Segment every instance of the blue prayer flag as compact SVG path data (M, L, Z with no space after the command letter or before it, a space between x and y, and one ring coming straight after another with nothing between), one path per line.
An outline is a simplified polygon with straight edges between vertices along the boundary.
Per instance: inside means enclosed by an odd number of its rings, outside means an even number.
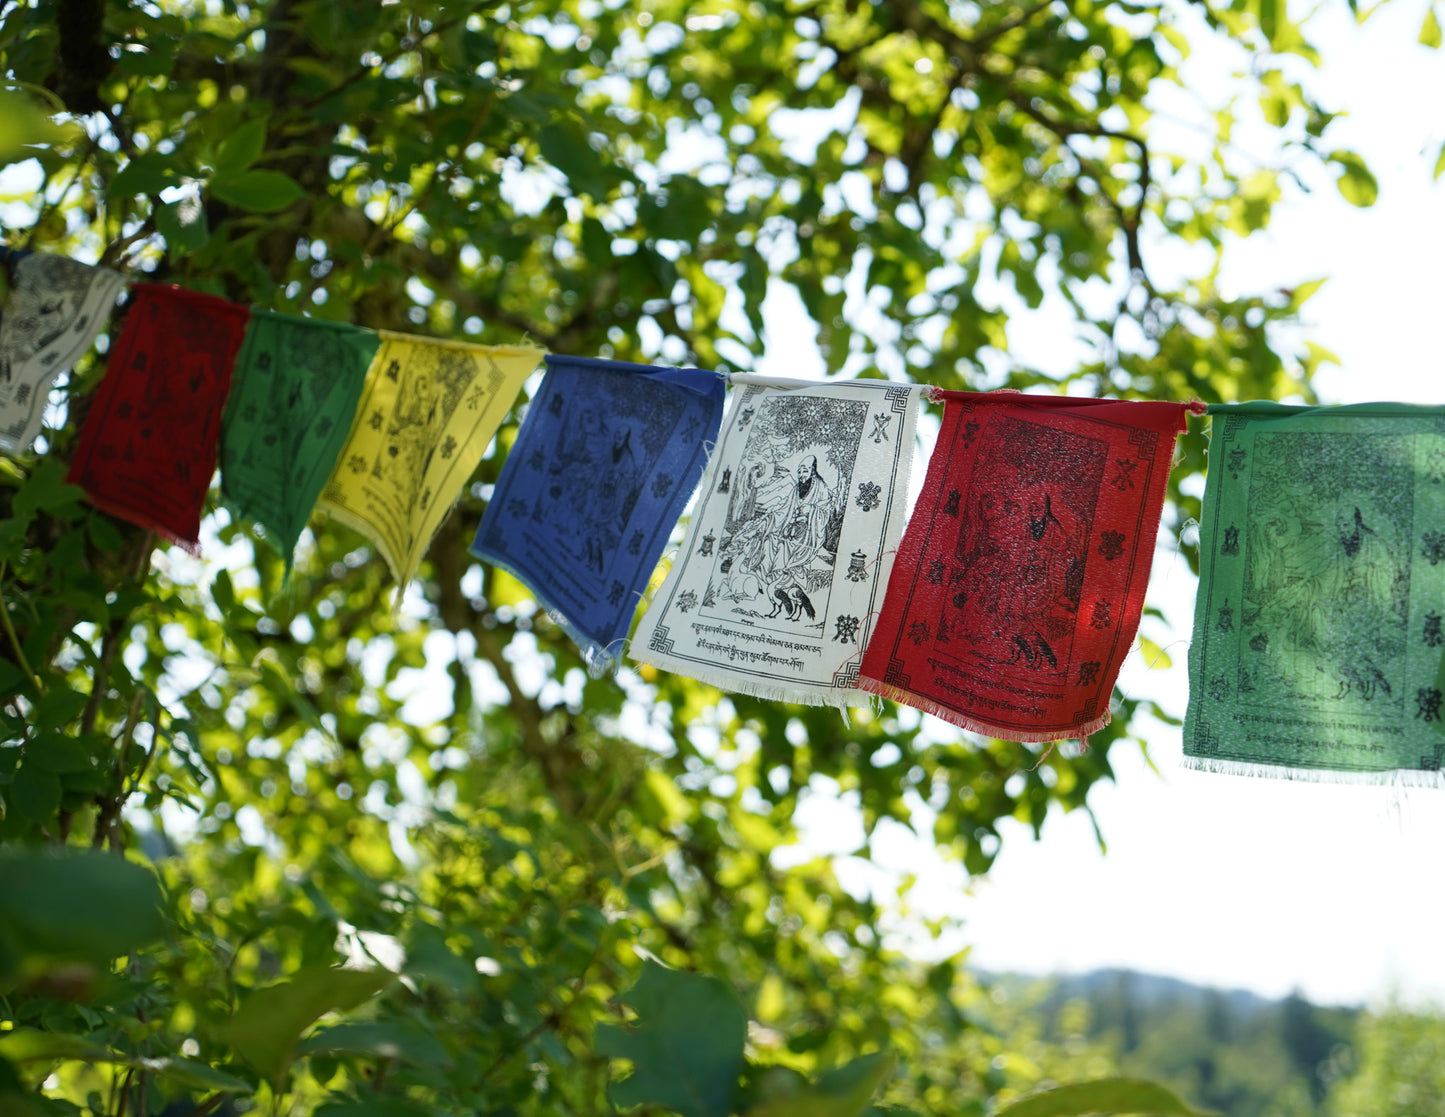
M597 359L548 355L544 379L527 412L470 550L478 557L509 570L530 587L547 610L582 647L592 668L602 668L615 658L642 593L676 523L697 484L721 424L725 387L722 377L701 370L664 368Z

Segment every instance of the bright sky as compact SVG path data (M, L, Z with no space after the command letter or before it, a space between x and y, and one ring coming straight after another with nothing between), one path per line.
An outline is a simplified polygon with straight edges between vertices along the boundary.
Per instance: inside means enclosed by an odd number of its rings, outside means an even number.
M1297 988L1318 1002L1381 1002L1394 993L1411 1002L1445 1001L1440 856L1445 847L1445 790L1320 784L1196 773L1182 768L1180 730L1160 725L1148 734L1155 773L1135 749L1116 748L1117 785L1101 787L1091 799L1109 846L1102 855L1087 816L1054 813L1037 843L1024 825L1010 826L992 876L968 890L961 871L939 865L928 872L913 901L960 919L956 946L971 945L977 967L1035 972L1121 966L1278 996ZM1308 195L1291 189L1268 230L1235 247L1225 279L1253 291L1329 274L1331 280L1306 308L1310 337L1340 355L1343 368L1322 374L1316 385L1327 403L1388 399L1445 404L1437 324L1441 318L1440 261L1445 260L1445 183L1430 176L1445 132L1445 58L1415 42L1425 8L1416 0L1388 4L1360 28L1338 0L1330 0L1310 29L1327 62L1312 84L1326 101L1351 112L1326 134L1334 145L1360 150L1381 182L1379 202L1369 211L1348 206L1324 174ZM1147 670L1136 649L1120 686L1155 696L1173 695L1172 708L1182 716L1186 698L1184 671L1195 584L1180 556L1160 550L1150 599L1176 619L1172 631L1144 629L1168 650L1176 666L1168 672ZM917 870L921 851L903 841L882 847L900 871ZM842 818L820 804L811 809L815 835L827 834ZM1012 342L1048 358L1051 342L1015 329Z

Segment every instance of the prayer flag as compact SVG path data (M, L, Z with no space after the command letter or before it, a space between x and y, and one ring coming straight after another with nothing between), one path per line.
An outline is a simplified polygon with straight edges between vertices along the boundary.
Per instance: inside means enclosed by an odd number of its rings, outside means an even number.
M1382 404L1321 408L1250 403L1215 407L1201 534L1200 579L1190 660L1190 699L1184 732L1185 764L1201 769L1306 778L1380 779L1393 770L1399 778L1435 784L1445 752L1445 629L1445 408Z
M107 321L126 278L108 268L94 267L62 257L32 254L21 257L14 267L14 284L0 320L0 451L11 453L27 451L38 433L52 383L59 373L68 369L89 348Z
M133 301L82 429L68 479L82 486L95 506L197 551L201 510L215 469L220 421L234 363L250 313L245 308L219 298L173 287L145 284L133 288Z
M238 512L257 522L290 569L294 547L350 433L365 376L380 342L379 334L349 325L264 312L254 312L235 368L233 389L223 418L221 436L221 494Z
M492 347L412 337L383 330L350 433L320 502L331 515L371 539L401 587L411 580L433 535L472 475L525 380L545 355L542 349L517 346Z
M732 690L767 698L843 706L869 701L856 687L860 655L872 624L902 528L920 389L875 380L785 390L753 387L736 392L680 554L639 625L630 653L640 662Z
M875 634L864 657L861 686L979 733L1028 742L1087 736L1108 724L1111 692L1140 620L1176 434L1184 429L1184 405L1019 394L939 392L945 414L919 502L903 541Z
M590 665L600 670L616 655L612 646L626 636L641 594L705 466L707 446L716 441L726 390L722 377L702 370L661 368L595 359L548 356L546 373L506 461L470 551L516 574L585 651Z

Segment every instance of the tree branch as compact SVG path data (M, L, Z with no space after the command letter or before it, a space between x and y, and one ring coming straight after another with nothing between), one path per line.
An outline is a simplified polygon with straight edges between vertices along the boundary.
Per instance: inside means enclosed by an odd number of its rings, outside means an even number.
M1046 112L1040 106L1041 100L1017 85L1018 72L1011 60L987 49L1003 34L1028 21L1047 7L1050 0L1041 0L1003 24L971 40L929 15L924 9L906 0L895 0L893 11L902 24L920 37L940 45L950 54L964 79L970 76L996 84L1009 104L1054 135L1065 147L1073 136L1118 140L1132 146L1137 153L1139 201L1133 208L1123 206L1104 184L1109 176L1086 157L1069 148L1086 175L1094 181L1116 218L1125 238L1125 248L1131 274L1148 288L1138 232L1152 182L1149 145L1143 137L1084 120L1065 120Z
M57 91L71 113L87 114L101 110L104 106L98 91L113 67L113 61L102 39L105 4L104 0L59 0L55 22L59 31Z
M0 588L0 619L16 657L15 661L27 677L35 691L37 699L44 692L39 679L29 663L9 615L9 604L3 593L3 588ZM5 572L5 564L0 562L0 585L2 585Z

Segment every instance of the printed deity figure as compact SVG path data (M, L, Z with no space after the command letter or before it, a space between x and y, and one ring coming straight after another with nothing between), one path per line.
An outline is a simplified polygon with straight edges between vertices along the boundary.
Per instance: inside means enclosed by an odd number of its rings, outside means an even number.
M808 573L831 569L833 557L828 548L830 525L836 514L836 495L821 473L816 455L805 455L793 470L779 461L755 464L740 478L731 505L743 518L729 544L729 595L736 599L753 598L773 588L795 585L808 588L817 582Z

